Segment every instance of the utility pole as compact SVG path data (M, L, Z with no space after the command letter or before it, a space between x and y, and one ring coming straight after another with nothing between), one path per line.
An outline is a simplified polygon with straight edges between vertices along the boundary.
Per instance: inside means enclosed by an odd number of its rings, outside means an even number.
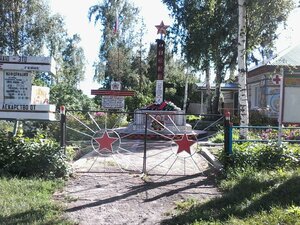
M246 68L246 9L245 0L238 0L238 11L239 15L238 34L238 71L239 93L239 104L240 122L240 126L244 127L248 126L249 120L249 114L247 94L247 86L246 77L247 73ZM241 128L240 131L240 138L243 139L247 139L248 128Z

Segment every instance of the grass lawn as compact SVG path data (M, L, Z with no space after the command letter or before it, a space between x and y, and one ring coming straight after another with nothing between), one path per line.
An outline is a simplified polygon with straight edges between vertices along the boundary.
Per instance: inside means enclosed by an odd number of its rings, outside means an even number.
M171 219L163 223L166 224L182 224L205 225L212 224L217 225L221 224L236 225L300 225L300 169L298 169L283 171L283 170L259 172L251 170L232 173L232 174L220 183L220 187L224 192L223 196L204 203L198 203L194 201L182 202L177 204L177 214Z
M20 224L37 225L53 225L57 224L62 225L72 224L62 218L62 208L58 204L53 201L52 196L55 190L62 187L63 183L62 181L47 181L39 179L0 178L0 225L16 225Z

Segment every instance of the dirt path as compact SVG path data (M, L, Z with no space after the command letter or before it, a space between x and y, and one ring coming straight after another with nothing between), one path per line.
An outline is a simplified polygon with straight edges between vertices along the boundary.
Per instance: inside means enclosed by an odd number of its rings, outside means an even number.
M140 173L122 172L118 166L122 162L114 163L111 162L117 161L110 156L100 157L96 153L92 153L74 163L74 167L76 171L75 178L71 179L65 188L61 193L57 193L57 197L64 202L66 209L65 216L81 225L95 225L144 224L149 225L158 224L165 219L171 217L177 202L189 199L196 199L199 201L205 201L220 194L215 186L214 179L206 161L200 157L195 160L202 171L185 175L175 173L182 171L180 163L174 163L172 170L176 171L165 176L157 175L153 175L142 178ZM141 151L136 151L136 153L126 155L133 161L138 161L141 157ZM158 159L149 159L148 164L151 164ZM152 147L157 151L157 145ZM160 151L164 151L164 148L160 147ZM135 144L140 147L140 142Z

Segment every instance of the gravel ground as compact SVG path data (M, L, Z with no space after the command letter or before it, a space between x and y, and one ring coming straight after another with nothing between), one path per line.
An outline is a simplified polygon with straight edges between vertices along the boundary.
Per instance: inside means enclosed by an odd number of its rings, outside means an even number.
M150 225L159 224L165 219L170 218L175 212L176 202L192 199L200 201L206 201L212 198L220 195L214 181L213 170L209 167L207 162L197 153L193 156L192 163L187 160L172 160L173 156L167 148L162 142L153 142L147 150L147 155L152 157L147 158L147 169L151 167L151 172L144 177L139 169L143 166L143 143L138 141L125 143L135 151L113 155L100 155L94 152L90 153L73 164L74 172L74 177L69 180L64 190L56 194L56 198L62 202L66 206L65 216L77 224L84 225L104 225L108 224L112 225L127 224L135 225L140 224ZM120 167L130 167L127 165L135 165L127 170L121 170Z

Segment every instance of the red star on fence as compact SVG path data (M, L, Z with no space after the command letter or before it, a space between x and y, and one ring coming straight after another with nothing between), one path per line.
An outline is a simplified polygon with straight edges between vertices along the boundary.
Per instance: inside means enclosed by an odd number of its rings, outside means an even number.
M100 138L95 138L95 140L99 145L99 150L107 149L108 150L112 152L112 144L118 140L119 138L110 137L108 133L107 132L106 130Z
M177 154L179 154L181 152L185 151L190 154L191 154L190 147L192 145L197 141L191 140L189 140L187 134L184 134L182 138L183 139L177 140L175 140L175 142L178 146Z

